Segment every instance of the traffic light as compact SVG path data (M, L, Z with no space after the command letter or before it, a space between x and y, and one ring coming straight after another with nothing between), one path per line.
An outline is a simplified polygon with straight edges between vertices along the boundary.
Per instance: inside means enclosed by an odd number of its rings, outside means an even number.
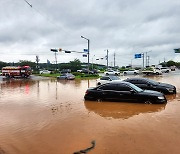
M59 52L62 52L62 48L59 48Z
M57 52L57 49L51 49L51 51L56 52Z
M71 51L65 51L65 53L71 53Z

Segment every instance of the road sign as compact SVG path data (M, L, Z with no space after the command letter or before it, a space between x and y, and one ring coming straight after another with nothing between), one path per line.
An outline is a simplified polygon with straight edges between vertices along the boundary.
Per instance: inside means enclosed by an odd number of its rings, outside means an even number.
M180 48L176 49L174 49L175 51L175 53L180 53Z
M141 58L142 56L142 54L135 54L135 58Z
M84 49L84 52L88 52L88 49Z
M83 57L87 57L87 55L85 54L83 54Z

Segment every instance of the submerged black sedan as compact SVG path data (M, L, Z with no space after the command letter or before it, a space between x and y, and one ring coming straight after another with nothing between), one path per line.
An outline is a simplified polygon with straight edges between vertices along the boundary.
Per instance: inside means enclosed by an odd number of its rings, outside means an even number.
M84 97L85 100L95 100L100 101L104 100L111 101L130 102L136 102L150 104L157 104L166 103L167 101L164 95L164 94L161 93L156 91L148 90L143 90L135 85L128 82L120 81L112 81L112 82L104 84L94 88L91 88L87 89L87 90Z
M158 91L163 93L166 94L175 94L176 92L176 87L170 84L165 83L161 83L147 78L129 78L123 81L129 82L136 85L137 86L143 89L150 90Z

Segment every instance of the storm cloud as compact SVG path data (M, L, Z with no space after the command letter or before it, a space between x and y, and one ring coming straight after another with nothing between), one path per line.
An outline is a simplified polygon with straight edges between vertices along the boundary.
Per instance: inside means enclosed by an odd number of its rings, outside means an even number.
M180 0L174 0L112 0L114 1L104 0L101 1L93 0L86 1L82 0L50 0L30 0L26 2L25 0L0 0L0 61L15 62L23 59L35 61L35 55L39 55L41 62L45 62L48 58L52 63L54 60L54 56L50 49L53 48L61 48L65 50L82 51L87 47L87 40L81 38L80 36L82 35L90 40L90 59L96 63L106 64L105 60L96 62L96 58L105 57L107 48L109 51L109 58L110 66L113 62L113 55L116 54L116 64L120 66L129 64L133 61L134 64L142 64L142 59L134 59L134 53L140 53L147 52L150 57L150 64L156 64L165 60L171 60L180 61L180 55L174 53L173 49L180 47ZM58 53L58 62L67 62L76 58L80 59L82 61L87 62L87 58L83 58L81 54L75 53L67 54L63 53Z

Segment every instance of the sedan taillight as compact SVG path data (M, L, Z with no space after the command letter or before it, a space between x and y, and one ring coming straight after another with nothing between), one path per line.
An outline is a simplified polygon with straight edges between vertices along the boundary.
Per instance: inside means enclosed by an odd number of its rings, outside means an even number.
M89 92L88 89L85 93L86 96Z

